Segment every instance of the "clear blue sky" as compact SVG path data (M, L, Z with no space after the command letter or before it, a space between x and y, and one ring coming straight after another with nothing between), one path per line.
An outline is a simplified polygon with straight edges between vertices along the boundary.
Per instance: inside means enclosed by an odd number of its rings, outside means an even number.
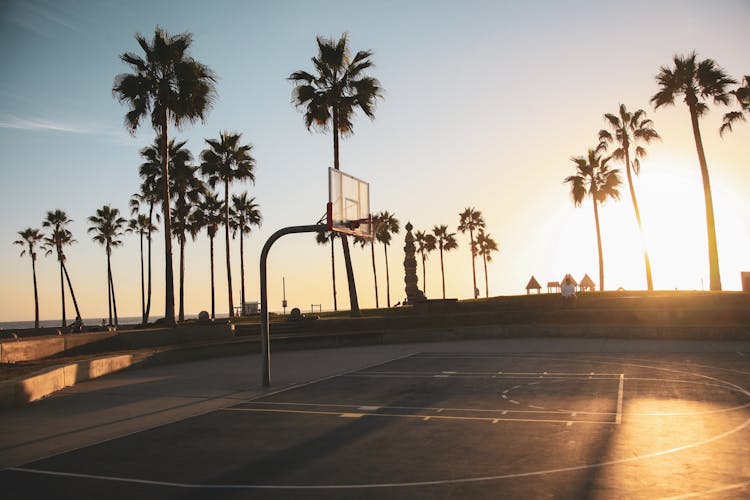
M133 34L151 35L157 24L172 33L193 32L192 55L218 74L218 99L207 120L176 133L196 156L220 130L239 131L255 148L257 184L234 187L234 193L247 189L261 206L265 222L246 244L246 280L250 298L257 298L257 261L262 242L279 227L316 222L326 207L326 168L332 164L331 135L307 132L300 113L290 103L291 85L285 79L293 70L310 70L316 35L337 36L347 30L353 50L373 49L376 66L372 71L386 90L373 122L361 116L355 121L355 135L341 142L342 170L370 181L373 209L394 211L404 226L409 219L420 230L439 224L457 225L459 211L469 205L481 209L500 248L489 268L490 295L521 293L532 273L543 285L568 273L598 275L591 204L575 209L561 180L574 171L570 158L593 146L605 112L614 112L621 101L631 109L645 108L664 140L652 147L637 186L649 235L657 289L700 289L707 275L703 205L698 168L687 111L682 105L655 113L648 101L657 89L653 76L677 53L696 52L716 60L735 79L750 73L747 50L750 3L741 0L701 1L376 2L18 1L0 0L0 211L0 266L0 321L34 319L30 264L11 243L24 227L39 227L47 210L62 209L75 221L71 228L78 243L68 250L70 272L85 317L106 315L106 264L104 252L86 233L86 218L105 203L126 211L129 196L138 190L139 149L152 141L154 132L145 124L133 138L123 128L125 109L110 94L114 75L129 70L117 57L124 51L139 51ZM750 226L748 148L750 124L740 125L722 141L716 132L724 109L715 109L701 122L714 191L724 289L739 289L739 271L750 270ZM307 309L312 302L331 309L329 254L309 236L291 237L275 246L270 264L272 310L281 305L281 276L286 276L289 303ZM608 288L643 288L645 284L629 197L603 207L602 222ZM121 316L139 314L138 247L136 238L128 235L112 257ZM204 237L188 244L187 313L209 308L207 243ZM471 296L471 268L467 240L459 235L461 248L445 258L448 295L463 298ZM38 268L42 318L59 318L59 286L55 259L40 257ZM353 250L362 306L374 306L369 254ZM392 303L403 299L402 234L390 249ZM155 313L163 312L163 252L159 236L154 251ZM217 241L217 311L226 310L223 246ZM433 253L428 262L428 296L439 296L439 260ZM348 306L343 266L338 269L339 304ZM384 300L382 248L378 248L381 304ZM235 283L239 274L239 261L233 262Z

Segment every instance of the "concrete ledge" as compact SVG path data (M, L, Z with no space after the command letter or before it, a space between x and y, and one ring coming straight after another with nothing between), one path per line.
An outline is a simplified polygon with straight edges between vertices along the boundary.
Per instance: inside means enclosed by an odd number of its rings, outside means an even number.
M143 359L145 355L136 355L128 354L97 359L82 361L75 363L48 368L23 378L0 382L0 408L5 408L20 405L41 399L57 391L83 381L93 379L126 368Z

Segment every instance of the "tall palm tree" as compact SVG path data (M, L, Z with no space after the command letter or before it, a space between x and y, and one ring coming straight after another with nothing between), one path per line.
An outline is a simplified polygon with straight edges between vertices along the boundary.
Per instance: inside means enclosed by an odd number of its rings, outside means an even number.
M214 275L214 239L218 231L218 227L224 220L222 214L222 205L215 193L206 193L203 198L196 206L192 214L191 234L195 240L200 229L205 228L210 242L210 273L211 295L211 318L215 320L215 298Z
M95 215L88 218L90 225L88 229L88 233L94 233L92 239L105 247L107 259L108 292L109 312L109 324L118 327L118 320L115 292L111 267L111 255L112 249L123 244L119 238L123 235L123 230L127 222L125 218L119 216L119 210L108 205L104 205L101 209L97 209Z
M746 120L744 113L750 114L750 76L745 75L743 79L743 84L736 89L728 93L734 96L740 108L740 111L732 111L725 114L723 118L723 123L720 129L720 134L723 138L723 134L727 131L732 131L732 126L737 120L744 121Z
M67 326L66 315L64 285L63 277L67 283L69 291L74 304L77 318L81 318L80 312L69 275L65 264L66 260L64 248L76 242L71 233L66 227L72 220L68 218L64 211L58 209L54 211L48 211L43 223L43 227L51 229L51 233L44 238L43 247L46 250L45 255L50 255L54 250L60 264L60 284L61 288L62 324L63 329Z
M230 225L233 230L233 238L239 231L240 249L241 275L241 301L244 313L244 305L246 301L245 290L244 255L244 235L251 233L253 226L260 228L262 223L262 218L259 206L255 201L254 197L248 199L247 192L243 192L240 196L232 195L232 206L230 209Z
M576 207L580 206L585 196L590 196L593 204L599 261L599 290L604 291L604 266L600 227L598 209L598 205L604 202L609 198L619 199L620 195L618 188L621 184L618 169L610 170L607 164L612 157L602 158L598 151L594 149L589 149L587 157L580 156L570 158L576 164L576 175L566 177L565 182L571 185L571 196Z
M424 231L416 231L414 234L414 239L417 249L421 256L423 272L423 287L425 295L427 294L426 277L426 268L425 264L428 253L436 249L436 241L435 236Z
M433 234L435 237L440 254L441 275L442 281L442 287L443 299L446 299L445 286L443 254L443 253L459 247L455 237L457 233L452 233L448 232L448 226L444 225L434 226L433 230Z
M478 296L478 289L476 283L475 256L473 232L485 227L485 222L481 214L481 212L472 207L467 207L464 211L459 214L460 220L459 222L458 231L463 234L468 231L470 235L470 246L472 261L473 289L473 296L475 300Z
M492 261L492 252L495 252L499 250L496 242L489 233L485 233L483 229L480 229L475 243L476 247L474 253L482 256L484 265L485 283L486 298L489 298L487 263Z
M395 214L392 214L387 211L382 211L377 216L377 230L374 237L381 243L383 244L384 248L386 271L387 295L387 306L391 308L390 295L389 270L387 249L390 244L393 234L399 234L400 226L399 220L395 218Z
M141 283L142 325L147 324L148 320L146 305L145 288L145 275L144 252L144 237L150 238L150 233L157 228L151 223L147 214L139 213L136 208L136 217L129 219L126 232L138 233L140 241L140 261ZM131 208L132 204L133 198L131 198Z
M179 300L178 318L180 322L184 321L184 287L185 265L185 247L187 240L187 236L190 231L190 222L189 218L194 204L198 202L207 191L204 181L196 175L199 167L191 165L192 155L186 150L182 148L186 143L182 142L178 149L186 153L173 157L174 161L170 163L170 181L172 185L169 192L176 198L173 211L174 221L173 233L180 245Z
M227 272L229 318L233 317L234 313L230 256L229 233L230 226L229 219L230 200L229 195L229 187L232 182L248 180L254 183L254 173L255 161L251 154L252 146L248 144L244 145L240 144L241 134L221 131L219 139L205 139L209 147L201 152L201 172L208 177L209 184L213 189L219 181L224 183L224 213L226 260Z
M28 228L17 232L21 238L13 243L22 247L21 256L23 256L28 252L32 262L33 285L34 289L35 315L35 329L39 329L39 306L38 293L35 264L37 256L35 248L38 243L44 239L44 235L37 229Z
M695 51L687 56L674 56L674 69L663 65L656 77L660 90L650 99L656 109L662 106L673 105L676 97L682 97L689 110L694 138L698 155L703 184L706 215L710 282L710 290L719 292L722 288L721 284L718 253L712 196L708 169L699 127L699 118L709 109L705 101L710 98L717 104L727 105L729 101L727 86L737 82L725 74L723 70L711 59L697 61Z
M345 136L353 134L353 118L356 108L361 109L369 118L374 119L374 109L377 99L382 98L382 87L377 79L365 75L365 71L375 65L371 59L373 51L359 51L351 59L347 36L345 32L337 41L319 36L316 39L318 47L318 56L311 58L316 75L305 71L296 71L287 78L295 84L291 100L298 108L305 108L304 119L307 129L315 128L325 132L332 123L334 168L339 170L339 134ZM341 239L344 253L350 299L350 307L353 315L359 315L359 308L347 237L342 234Z
M646 117L646 111L639 109L632 113L627 110L624 104L620 104L618 115L608 113L604 116L611 130L600 130L599 137L602 150L606 150L609 144L616 143L618 147L612 152L612 157L616 160L624 161L630 194L636 220L641 236L643 236L643 228L641 216L635 193L631 171L639 176L640 168L640 160L646 156L646 149L640 143L647 144L656 139L660 138L657 132L653 129L653 122ZM653 283L649 255L644 243L644 258L647 286L648 291L653 291ZM634 153L634 158L631 162L631 145L635 146Z
M354 244L364 248L365 246L369 246L371 251L371 260L373 273L373 277L375 297L375 303L376 309L379 308L379 296L377 276L375 255L374 246L375 238L372 237L354 236ZM377 219L373 217L373 229L375 233L377 230Z
M334 244L334 240L338 233L335 231L321 231L316 234L316 242L320 245L325 245L330 242L331 246L331 262L332 284L334 308L334 311L337 311L337 295L336 286L335 267Z
M165 319L171 325L175 325L171 222L169 204L171 198L168 167L169 123L179 127L186 123L193 123L199 119L203 121L215 98L215 76L210 69L188 55L193 36L189 33L171 35L157 26L151 43L140 33L135 37L146 58L130 52L121 54L120 59L131 67L134 73L123 73L115 77L113 91L115 97L130 108L125 117L125 127L134 134L143 118L150 114L152 126L162 139L162 176L168 181L163 183L162 208L164 219L165 257Z

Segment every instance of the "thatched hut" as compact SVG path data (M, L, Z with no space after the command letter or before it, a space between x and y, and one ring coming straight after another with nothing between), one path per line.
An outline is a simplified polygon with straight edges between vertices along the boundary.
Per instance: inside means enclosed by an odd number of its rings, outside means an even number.
M595 284L588 274L585 274L580 283L579 286L580 291L585 292L591 291L595 291Z
M561 283L565 283L565 281L569 278L572 282L575 287L579 286L578 285L577 281L573 278L571 274L567 273L564 277L560 282Z
M551 281L547 283L547 288L548 292L546 293L560 293L561 291L561 286L559 282L555 281Z
M541 290L541 286L540 285L533 275L532 276L527 285L526 284L526 289L527 295L530 294L530 290L532 289L536 289L537 293L538 294L539 294Z

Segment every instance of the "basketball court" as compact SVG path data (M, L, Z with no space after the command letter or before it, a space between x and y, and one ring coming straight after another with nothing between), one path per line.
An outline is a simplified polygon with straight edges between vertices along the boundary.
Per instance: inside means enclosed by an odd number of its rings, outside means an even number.
M600 498L623 497L672 498L747 498L750 491L750 364L744 353L668 354L444 352L419 352L376 365L255 398L219 410L0 472L5 491L22 492L25 498L402 498Z

